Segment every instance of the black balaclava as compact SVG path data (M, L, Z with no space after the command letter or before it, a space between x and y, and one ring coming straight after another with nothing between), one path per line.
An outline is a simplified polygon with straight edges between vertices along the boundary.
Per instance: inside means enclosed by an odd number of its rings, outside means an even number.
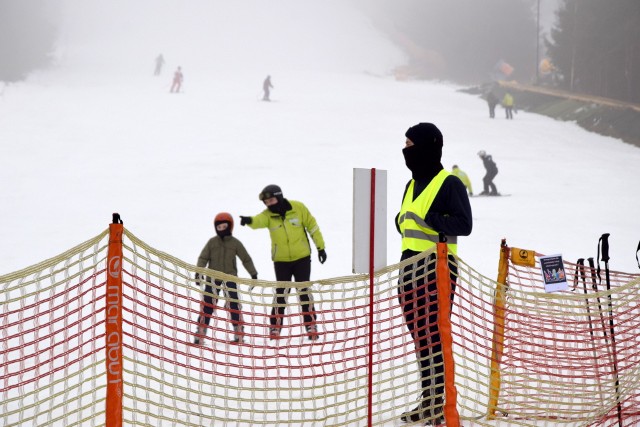
M412 173L412 177L417 181L423 181L430 182L443 168L441 162L443 142L443 135L433 123L420 123L409 128L405 135L415 145L403 148L403 153L406 165Z
M270 212L276 213L284 217L286 216L286 212L291 209L291 205L288 200L284 198L281 196L277 196L277 203L267 207Z
M229 221L223 220L225 221L218 221L214 222L215 230L217 235L221 238L232 235L232 225ZM227 223L228 227L220 232L217 228L217 224L218 225L222 223Z

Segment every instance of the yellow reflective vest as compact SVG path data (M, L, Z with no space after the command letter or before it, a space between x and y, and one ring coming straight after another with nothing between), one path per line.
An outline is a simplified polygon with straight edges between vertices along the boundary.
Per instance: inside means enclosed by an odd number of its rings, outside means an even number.
M444 181L451 173L443 169L431 181L418 197L414 201L413 196L415 181L411 180L404 197L398 219L399 228L402 235L402 251L409 250L417 252L422 252L433 248L439 240L439 233L428 226L424 220L436 196L440 190ZM457 254L457 236L446 236L449 253Z

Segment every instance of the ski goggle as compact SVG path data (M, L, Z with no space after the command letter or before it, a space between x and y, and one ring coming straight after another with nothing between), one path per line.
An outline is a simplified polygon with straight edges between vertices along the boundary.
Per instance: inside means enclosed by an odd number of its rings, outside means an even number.
M259 199L262 201L269 199L273 197L281 196L283 192L279 191L274 192L268 191L264 191L259 194Z

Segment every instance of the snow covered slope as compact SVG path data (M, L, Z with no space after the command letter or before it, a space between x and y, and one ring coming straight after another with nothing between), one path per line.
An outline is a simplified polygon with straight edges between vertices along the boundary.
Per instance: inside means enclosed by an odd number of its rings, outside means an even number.
M327 243L328 262L322 265L314 261L311 277L326 278L351 274L352 168L385 168L389 177L388 264L399 260L400 244L393 222L408 175L401 152L406 128L421 121L435 122L445 134L444 164L448 169L455 163L469 174L478 193L484 169L476 151L483 149L492 154L499 167L498 188L512 197L471 199L475 224L472 236L460 239L460 256L486 276L496 276L500 238L507 237L509 244L548 253L561 253L569 260L596 255L597 240L602 233L611 233L611 269L638 271L634 256L640 233L640 198L636 195L640 177L640 149L613 139L591 134L573 125L521 112L511 121L504 120L502 110L490 121L485 103L449 84L395 80L387 73L404 59L350 4L339 1L149 1L69 1L58 67L6 88L0 102L0 275L49 258L105 230L113 212L119 212L129 230L156 248L193 263L205 242L213 234L212 219L218 211L230 211L236 218L235 236L245 243L263 279L274 279L267 232L240 227L238 215L254 215L264 208L256 196L266 184L278 183L288 198L303 201L317 218ZM170 74L179 64L185 72L184 93L169 95ZM268 73L273 77L272 103L260 102L262 81ZM161 76L153 77L153 59L162 52L168 62Z

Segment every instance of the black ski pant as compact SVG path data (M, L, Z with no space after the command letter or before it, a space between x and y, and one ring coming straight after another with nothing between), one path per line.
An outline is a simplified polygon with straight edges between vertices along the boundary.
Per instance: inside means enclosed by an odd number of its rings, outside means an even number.
M438 317L438 297L435 272L436 260L436 254L431 254L426 261L425 269L425 258L405 267L399 285L399 301L403 311L406 325L413 339L419 361L422 392L423 397L438 396L444 394L444 371L441 340L437 321ZM453 305L457 276L457 265L453 256L449 254L449 262L451 286L450 300ZM417 253L404 253L401 260L409 258Z
M489 110L490 118L495 118L495 112L496 104L489 104Z
M513 108L508 106L506 108L505 106L506 118L507 119L513 119Z
M493 184L493 180L496 176L498 172L496 171L487 171L484 177L483 178L483 183L484 193L497 193L497 189L494 183Z
M308 256L298 260L289 262L274 262L275 275L277 281L289 281L302 282L310 280L311 266L311 258ZM270 321L271 327L282 327L287 296L290 292L292 288L287 287L285 288L276 288L276 295L274 299L275 304L271 312ZM314 325L316 320L316 315L312 296L308 288L297 289L305 326Z
M221 280L215 280L216 287L212 286L210 279L207 279L205 286L205 290L202 307L202 313L198 319L198 324L209 326L210 320L215 308L220 290L224 288L224 294L227 300L224 308L228 310L233 326L240 326L242 322L241 307L239 303L236 283L228 281L224 282Z

